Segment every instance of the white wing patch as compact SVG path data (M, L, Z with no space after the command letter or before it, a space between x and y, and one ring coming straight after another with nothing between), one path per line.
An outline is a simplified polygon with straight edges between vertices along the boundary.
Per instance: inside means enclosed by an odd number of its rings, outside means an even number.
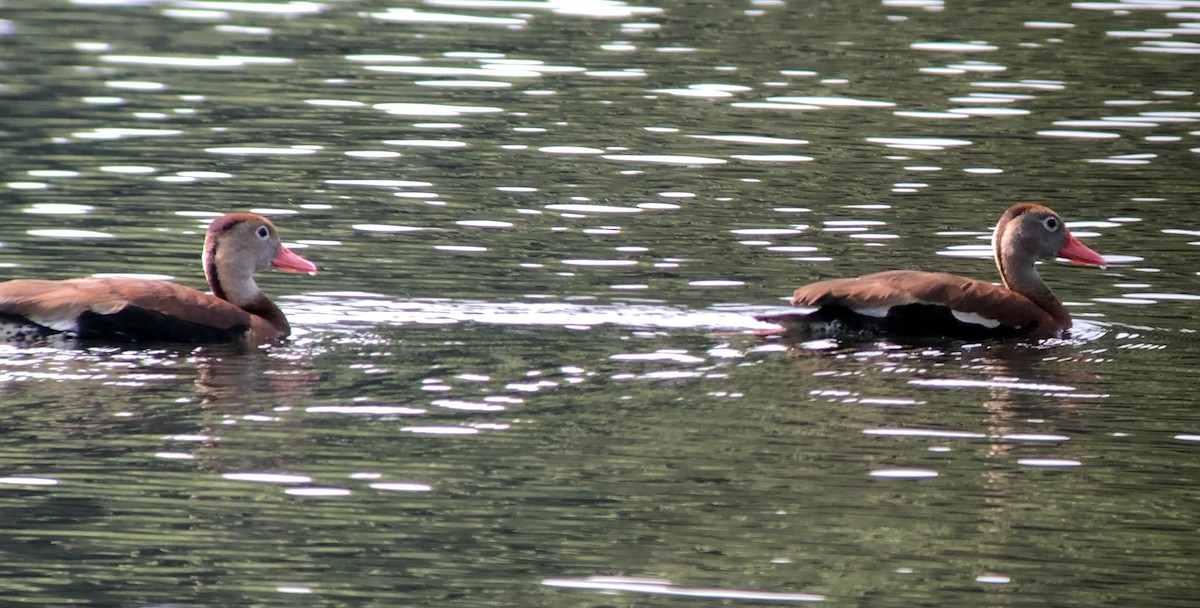
M993 329L1000 326L1001 322L997 320L985 317L977 313L964 312L951 309L952 316L957 320L963 323L978 325L989 329ZM885 318L893 306L879 306L875 307L852 308L851 310L858 315L875 318ZM925 302L915 302L923 304Z
M984 317L976 313L969 313L956 310L951 310L952 316L959 321L965 323L979 325L989 329L997 328L1001 325L1000 321Z
M40 317L32 314L29 318L32 322L58 332L70 332L78 330L78 325L77 318Z
M858 315L877 318L882 318L886 317L892 306L879 306L881 307L859 308L851 308L851 311Z

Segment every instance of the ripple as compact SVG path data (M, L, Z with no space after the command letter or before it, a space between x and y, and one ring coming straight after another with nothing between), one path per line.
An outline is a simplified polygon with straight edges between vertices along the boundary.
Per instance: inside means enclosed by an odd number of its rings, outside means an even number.
M762 145L799 145L811 143L807 140L751 135L730 134L726 135L706 135L699 134L695 135L689 135L690 138L739 143Z
M511 82L488 80L419 80L413 82L414 85L419 86L442 88L483 89L504 89L513 87Z
M426 182L402 180L378 179L331 179L324 182L329 185L361 186L366 187L399 188L431 187L432 183Z
M111 165L107 166L100 166L98 170L102 171L112 173L140 175L156 173L158 170L154 167L134 165Z
M930 111L915 111L902 110L893 112L893 115L904 117L930 119L964 119L969 118L967 115L959 113Z
M940 378L938 379L919 379L909 380L908 384L941 388L980 388L1035 391L1052 392L1067 392L1077 390L1072 386L1001 380L975 380L948 378Z
M1157 53L1170 54L1184 54L1193 55L1200 54L1200 43L1180 41L1147 41L1144 45L1132 47L1135 52Z
M77 177L81 175L81 173L77 171L67 170L31 170L27 172L30 176L42 178L64 178Z
M1200 301L1200 295L1180 293L1129 293L1121 296L1127 298L1135 298L1143 300L1156 302L1161 300L1182 301Z
M1061 120L1051 123L1055 126L1064 127L1077 127L1090 128L1094 127L1107 128L1127 127L1128 128L1149 128L1159 126L1154 123L1147 121L1123 120L1113 117L1106 117L1099 120Z
M387 112L388 114L408 116L459 116L467 114L494 113L504 112L502 108L497 107L415 103L381 103L372 105L373 108Z
M602 156L604 159L625 162L636 162L693 166L721 164L726 164L727 160L715 158L695 156L677 155L666 155L611 154Z
M504 406L485 402L447 399L433 400L432 405L447 409L459 411L488 412L496 412L506 410Z
M369 71L406 74L420 76L459 77L520 78L540 78L543 74L538 70L504 66L479 67L475 68L444 66L404 66L382 65L369 65L364 68Z
M804 230L797 228L742 228L740 229L733 229L729 232L739 235L752 236L787 235L801 234Z
M969 146L973 144L970 140L930 137L867 137L866 141L885 145L890 148L920 150L942 150L950 147Z
M420 11L409 8L389 8L383 13L367 13L371 18L382 21L409 23L426 23L472 25L523 26L527 24L526 19L501 17L489 17L452 13L437 13Z
M99 238L114 238L114 235L107 233L95 231L67 229L35 229L26 231L28 235L52 238L78 239Z
M178 136L183 134L183 130L168 129L122 128L108 127L103 127L84 132L74 132L70 136L80 139L103 140L116 140L131 137L161 137Z
M822 106L808 104L773 102L736 102L731 104L732 107L751 109L786 110L817 110L822 109Z
M425 228L409 226L382 224L355 224L351 227L356 230L367 232L396 233L414 232L426 230Z
M230 173L211 171L179 171L177 175L184 177L199 179L226 179L234 177Z
M421 434L444 435L473 435L479 433L479 429L468 427L444 426L409 426L400 428L400 431Z
M1147 154L1137 154L1117 155L1106 158L1096 159L1088 159L1088 163L1099 164L1126 165L1140 165L1149 164L1152 159L1157 158L1157 154L1145 153Z
M1059 435L1035 433L1015 433L1002 435L1001 438L1008 441L1036 441L1059 442L1068 441L1070 438L1064 435Z
M711 288L726 288L741 287L746 284L742 281L737 280L715 279L708 280L701 280L689 281L688 285L692 287Z
M362 102L349 100L327 99L308 99L303 102L310 105L322 107L363 107L368 105Z
M613 79L634 79L646 77L646 72L641 68L628 68L621 70L588 70L584 74L590 77Z
M554 578L542 579L541 584L548 587L597 590L612 592L626 592L685 597L737 600L766 601L818 602L825 600L825 596L805 593L773 592L718 588L694 588L673 586L668 581L657 579L645 579L617 576L594 576L582 579Z
M272 155L283 156L288 156L309 155L314 154L317 150L309 148L287 147L245 146L236 146L234 147L213 147L204 149L206 152L214 154L251 156L256 155L268 156Z
M397 146L422 147L445 149L465 148L469 146L466 142L450 140L439 140L413 139L411 140L383 140L383 144Z
M1075 27L1075 24L1066 22L1038 21L1027 21L1022 24L1026 27L1034 29L1070 29Z
M403 55L381 54L355 54L353 55L346 55L345 59L356 62L373 63L394 63L421 62L425 60L419 56Z
M30 477L22 476L8 476L6 477L0 477L0 485L16 485L39 486L51 486L60 484L59 480L51 478Z
M769 102L808 105L820 107L894 107L896 103L885 101L860 99L847 97L825 96L780 96L766 98Z
M109 63L167 66L176 67L198 67L202 68L225 67L241 67L254 64L284 65L293 63L293 59L282 57L226 56L207 57L185 56L180 57L160 56L125 55L103 55L100 60Z
M747 154L735 154L730 158L750 162L790 163L799 162L809 162L814 160L813 157L801 155L771 154L763 154L759 155Z
M291 488L284 490L285 494L298 496L317 497L325 497L348 496L353 494L349 489L332 487L306 487L304 488ZM303 592L311 592L307 590Z
M586 72L585 68L576 66L554 65L544 64L541 60L529 59L512 59L502 58L492 60L481 66L485 73L494 74L503 72L513 69L529 70L542 74L557 74Z
M353 150L344 152L346 156L354 158L375 159L389 159L401 157L401 153L392 151L374 150Z
M541 152L553 154L599 155L604 153L603 149L578 146L546 146L537 149Z
M647 353L623 353L611 355L609 359L621 361L669 361L679 363L689 363L693 364L706 362L704 358L689 355L683 352L675 351L658 351Z
M403 406L381 405L329 405L327 406L310 406L304 410L309 413L330 413L352 415L392 416L407 415L418 415L426 413L424 409Z
M1094 131L1070 130L1039 130L1036 134L1047 137L1083 139L1116 139L1121 137L1119 133Z
M996 51L999 47L981 42L971 41L973 42L918 42L910 44L910 48L916 50L950 52L985 52Z
M640 213L644 209L637 207L623 207L604 205L582 204L551 204L545 206L545 209L571 213L594 214L619 214Z
M295 483L311 483L312 479L306 476L286 474L246 472L248 473L226 473L222 475L223 479L238 481L247 481L267 483L294 484Z
M1052 91L1064 90L1066 86L1062 81L1038 80L1022 80L1014 82L990 81L973 82L970 86L983 88L1006 89L1014 89L1012 88Z
M904 479L916 479L935 478L939 476L935 470L929 469L890 467L871 470L870 477L881 478Z
M1011 108L987 107L972 107L970 108L952 108L946 111L955 114L961 114L969 116L988 116L992 117L1005 116L1022 116L1031 114L1031 111L1025 109Z
M1033 99L1034 97L1030 95L977 92L973 92L964 97L954 97L949 100L954 103L977 104L1012 103L1016 101Z
M514 226L512 222L488 220L463 220L461 221L456 221L455 223L462 226L484 228L510 228Z
M1082 465L1081 461L1070 459L1038 458L1024 458L1017 461L1019 465L1034 467L1076 467Z
M370 488L382 491L397 492L428 492L432 490L431 486L426 484L414 483L382 482L368 484Z
M866 429L862 432L867 435L880 436L903 437L923 437L943 439L951 438L960 439L983 439L987 436L981 433L965 431L957 431L934 429L910 428L897 428L883 427Z
M672 88L666 89L655 89L650 92L657 93L667 94L680 97L703 98L707 98L711 99L720 98L732 97L732 93L725 91L688 88L684 89Z
M37 203L23 210L25 213L38 214L65 214L69 215L80 214L85 214L94 210L94 207L86 205L63 203Z
M1011 577L1000 574L992 573L978 575L974 580L977 582L984 584L1007 584L1011 582Z
M594 259L565 259L560 262L565 265L599 267L604 266L608 267L627 266L637 266L637 260L616 260Z
M91 105L122 105L127 102L124 98L112 96L86 96L79 99L84 103Z
M938 251L936 255L959 258L980 259L992 259L994 256L994 251L990 245L957 245L951 246L944 250Z

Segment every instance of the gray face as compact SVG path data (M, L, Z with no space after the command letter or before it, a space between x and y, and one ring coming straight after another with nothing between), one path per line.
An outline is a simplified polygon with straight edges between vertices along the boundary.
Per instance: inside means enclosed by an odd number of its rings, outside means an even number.
M1067 229L1060 217L1052 212L1034 209L1027 211L1010 219L1002 226L1003 232L1000 236L1001 240L998 244L1010 260L1027 260L1031 263L1039 259L1053 259L1066 242Z
M1066 229L1061 219L1054 213L1034 212L1022 215L1022 237L1026 240L1023 244L1037 253L1038 259L1046 259L1053 258L1066 242Z

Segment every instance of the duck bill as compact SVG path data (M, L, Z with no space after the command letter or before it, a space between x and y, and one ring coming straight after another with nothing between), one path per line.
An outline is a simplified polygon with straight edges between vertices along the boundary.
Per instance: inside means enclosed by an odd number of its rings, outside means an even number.
M311 275L315 275L318 269L315 264L289 250L286 246L280 245L279 249L271 262L271 266L287 272L305 272Z
M1098 266L1102 268L1106 267L1106 261L1102 256L1080 242L1075 236L1068 234L1066 244L1058 250L1057 256L1068 260L1074 263Z

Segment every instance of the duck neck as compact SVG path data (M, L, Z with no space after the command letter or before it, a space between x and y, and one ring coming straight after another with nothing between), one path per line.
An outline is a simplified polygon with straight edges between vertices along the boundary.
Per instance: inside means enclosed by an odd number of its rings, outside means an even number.
M994 239L994 254L996 264L1005 287L1028 298L1059 322L1069 322L1070 316L1066 308L1045 283L1037 271L1035 264L1037 260L1035 255L1015 247L1011 235L1003 231L1002 227L998 227Z
M229 262L215 242L209 242L204 249L204 271L208 284L213 295L231 303L251 314L264 318L286 336L290 333L290 326L281 310L260 289L254 279L254 270L243 263Z

